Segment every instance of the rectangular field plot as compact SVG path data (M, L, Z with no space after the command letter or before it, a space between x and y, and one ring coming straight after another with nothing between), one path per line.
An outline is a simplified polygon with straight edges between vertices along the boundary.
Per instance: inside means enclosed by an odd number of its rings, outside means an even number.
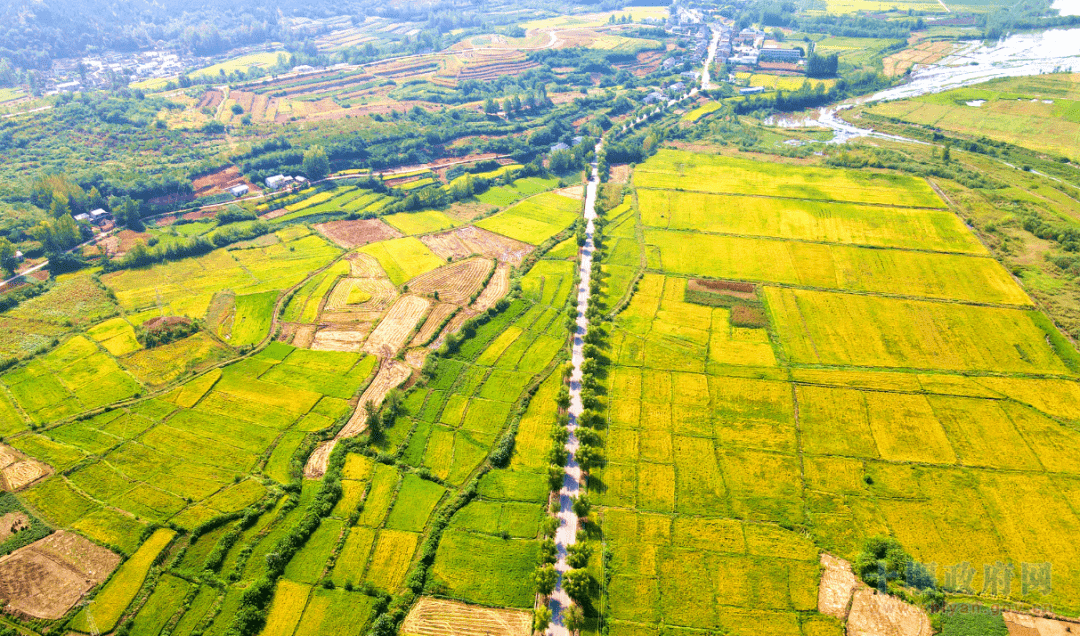
M475 226L533 245L538 245L568 227L577 219L581 204L580 201L552 193L546 193L533 197L503 211L479 221Z
M642 189L637 193L643 222L647 226L675 230L685 230L858 245L986 255L986 249L967 228L959 217L947 210L897 208L830 202L653 190Z
M992 258L797 242L768 239L650 230L645 233L645 242L659 248L662 267L665 271L678 274L768 282L828 289L895 294L988 303L1031 305L1031 301L1001 264Z
M443 535L429 576L434 583L444 585L453 597L479 604L526 608L532 606L534 595L531 577L539 552L539 542L531 540L509 539L450 528Z
M796 363L883 367L900 367L933 369L1065 374L1070 371L1047 341L1048 335L1032 317L1032 312L1010 309L774 288L768 287L765 292L774 325L789 359Z
M420 275L445 264L445 261L430 250L421 242L412 236L369 244L359 250L376 258L391 280L396 285L400 285Z
M818 200L876 204L911 207L945 208L944 204L925 181L910 176L816 167L786 165L781 169L774 164L752 160L661 149L658 153L634 170L634 185L640 188L650 188L753 195L767 193L772 196Z

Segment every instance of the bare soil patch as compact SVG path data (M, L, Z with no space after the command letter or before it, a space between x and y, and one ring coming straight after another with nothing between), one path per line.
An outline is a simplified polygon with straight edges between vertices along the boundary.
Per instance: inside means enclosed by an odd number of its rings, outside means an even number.
M492 276L486 288L481 293L472 307L476 312L482 312L494 306L507 293L509 286L509 281L510 265L504 262L500 262L495 272Z
M296 347L309 348L314 340L316 325L296 325L295 334L291 343Z
M15 492L53 473L51 466L34 459L30 458L9 446L0 444L0 488L9 492Z
M933 632L929 618L926 613L917 607L906 603L895 597L880 593L862 584L854 593L852 604L847 620L847 636L931 636Z
M565 197L581 201L584 197L584 191L585 189L583 185L576 185L554 190L554 193Z
M120 241L118 253L125 253L131 250L137 242L147 242L150 238L150 234L143 232L141 233L126 229L114 234Z
M823 552L820 556L820 562L823 567L818 596L818 612L842 619L846 618L853 593L858 584L858 580L854 574L849 563Z
M359 352L370 327L369 324L362 328L337 326L321 328L315 332L313 340L310 345L310 349L325 351L338 351Z
M419 370L422 368L428 354L429 354L429 350L421 347L408 350L404 356L407 364L414 369Z
M1005 611L1002 615L1007 627L1010 636L1073 636L1080 632L1080 623L1069 621Z
M0 543L4 542L12 536L24 530L29 529L30 519L24 512L11 512L0 516Z
M609 167L609 177L608 181L614 183L629 183L631 172L631 168L629 164L617 164Z
M233 165L220 170L197 177L193 180L194 196L199 197L225 193L228 189L237 185L247 185L251 193L258 193L258 188L241 174L237 166ZM245 111L249 109L245 106Z
M521 610L499 609L477 606L447 600L424 597L415 604L402 625L401 632L403 636L529 636L531 632L531 616L529 612Z
M523 261L533 250L534 246L472 226L466 226L443 233L421 237L421 241L437 254L446 259L460 259L475 254L520 266Z
M420 294L437 296L436 300L459 304L467 303L480 289L485 277L494 265L493 261L483 258L472 258L443 266L412 279L408 284L410 291Z
M383 319L368 337L364 350L369 353L385 358L390 358L396 355L401 348L406 342L431 305L427 299L413 295L405 295L400 297L390 308Z
M22 548L0 559L0 598L7 601L7 611L30 618L55 620L61 617L88 591L106 579L119 564L120 557L107 549L96 545L81 536L64 531L58 531L49 536Z
M366 219L368 220L334 221L314 225L316 229L330 240L343 248L350 249L362 246L373 242L395 238L403 236L400 232L379 219Z
M435 336L438 329L442 326L444 321L456 311L458 310L458 306L448 303L440 303L430 312L427 319L411 343L411 346L420 346L428 342Z

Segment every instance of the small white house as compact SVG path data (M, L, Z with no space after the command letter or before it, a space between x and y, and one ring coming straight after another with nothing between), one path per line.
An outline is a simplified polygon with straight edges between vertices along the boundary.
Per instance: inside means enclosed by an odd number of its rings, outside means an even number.
M89 214L85 213L79 213L81 214L74 215L73 219L78 222L89 222L91 218Z
M239 184L229 188L229 192L235 197L241 197L249 192L249 187L245 184Z
M265 183L268 188L275 190L281 187L290 180L286 177L280 174L266 178Z
M303 184L307 183L308 179L306 177L300 176L296 176L294 179L296 183L303 185Z

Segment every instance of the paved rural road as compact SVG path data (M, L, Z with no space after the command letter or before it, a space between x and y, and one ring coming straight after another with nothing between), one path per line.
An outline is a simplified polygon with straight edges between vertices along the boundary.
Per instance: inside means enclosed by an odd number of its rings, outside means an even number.
M597 166L594 162L591 178L587 186L584 216L586 220L586 241L583 247L580 265L580 285L578 289L578 316L572 351L573 372L570 381L571 404L569 409L570 421L568 426L570 433L566 446L568 457L563 486L560 492L560 510L558 514L560 525L556 533L558 583L550 601L552 620L547 632L548 636L569 636L569 632L563 624L563 612L572 602L562 586L562 575L570 569L567 563L567 547L575 543L578 527L578 519L573 510L573 498L577 496L582 485L582 473L575 456L579 443L574 432L583 409L580 390L582 377L583 341L588 325L586 314L589 302L591 269L594 247L593 241L596 197L599 180ZM602 141L595 146L598 154L602 146Z

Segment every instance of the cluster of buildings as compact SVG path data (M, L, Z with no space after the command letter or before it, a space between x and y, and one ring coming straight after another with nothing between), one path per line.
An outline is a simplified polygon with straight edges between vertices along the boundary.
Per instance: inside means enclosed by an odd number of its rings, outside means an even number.
M96 225L101 225L112 219L110 213L103 209L98 208L87 213L81 213L74 216L74 220L78 222L87 222Z
M157 78L172 78L204 64L205 60L191 56L185 56L165 51L153 50L144 52L126 53L112 52L78 58L54 60L50 69L43 74L42 92L50 94L112 88L120 79L120 83L134 82Z
M294 184L302 186L309 180L302 176L288 176L279 174L265 178L265 184L268 190L277 190ZM235 196L241 196L247 193L247 186L239 186L235 186L229 190ZM238 195L236 191L241 187L245 190Z
M762 64L798 64L804 57L803 49L783 47L777 42L768 39L764 31L750 27L745 28L737 32L732 27L722 26L717 48L716 57L717 62L726 63L735 66L743 66L756 67Z

